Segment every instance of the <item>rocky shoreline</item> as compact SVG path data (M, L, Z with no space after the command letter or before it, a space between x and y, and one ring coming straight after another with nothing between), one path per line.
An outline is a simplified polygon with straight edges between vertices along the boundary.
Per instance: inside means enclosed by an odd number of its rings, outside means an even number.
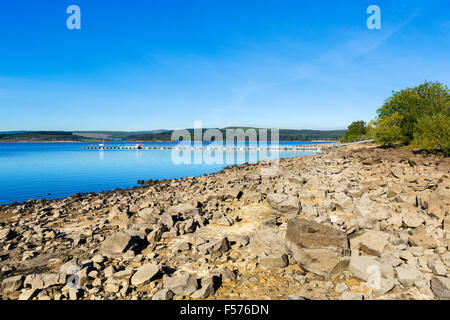
M83 195L74 195L64 199L31 201L0 207L0 299L98 299L334 299L450 299L450 158L426 157L406 151L381 149L371 146L349 146L327 151L318 155L280 160L278 172L269 176L261 175L261 169L270 165L261 163L229 167L216 174L165 181L146 181L142 187Z

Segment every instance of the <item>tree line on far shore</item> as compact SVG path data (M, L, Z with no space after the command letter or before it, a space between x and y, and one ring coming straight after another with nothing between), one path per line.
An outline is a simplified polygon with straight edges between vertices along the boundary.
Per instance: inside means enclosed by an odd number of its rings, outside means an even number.
M377 117L367 124L363 121L355 121L348 126L348 130L341 140L343 142L350 142L374 139L376 143L386 146L404 146L408 148L420 149L435 152L441 152L450 156L450 91L447 86L437 82L426 82L413 88L408 88L393 93L377 111Z

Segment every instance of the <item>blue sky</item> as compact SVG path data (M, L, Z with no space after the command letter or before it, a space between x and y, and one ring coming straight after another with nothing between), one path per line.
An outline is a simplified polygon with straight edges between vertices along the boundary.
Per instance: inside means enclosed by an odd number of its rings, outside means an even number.
M335 129L344 128L354 120L371 120L390 92L431 80L450 85L450 0L417 0L367 1L363 0L315 1L214 0L194 1L44 0L0 1L0 130L143 130L192 127L195 120L202 120L205 127L222 127L236 125L288 128ZM81 30L68 30L66 26L66 7L76 3L81 9ZM366 8L373 3L381 8L382 30L368 30Z

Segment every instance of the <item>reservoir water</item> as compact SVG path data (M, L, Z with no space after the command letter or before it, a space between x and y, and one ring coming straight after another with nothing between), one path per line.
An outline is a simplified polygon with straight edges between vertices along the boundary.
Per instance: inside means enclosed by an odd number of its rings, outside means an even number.
M314 154L312 152L298 151L279 151L279 155L256 152L256 156L245 151L245 159L235 157L231 164L224 153L222 163L212 163L204 159L198 163L194 163L194 155L191 163L174 163L172 150L82 150L83 146L98 146L98 143L0 143L0 204L4 204L42 198L51 199L65 197L72 194L87 192L96 192L136 186L137 180L158 179L168 179L202 175L217 172L229 165L258 161L262 159L284 158ZM143 143L144 146L175 146L176 143L157 142L153 143ZM136 143L116 143L105 143L105 146L129 145L134 147ZM306 143L298 142L286 143L281 141L279 145L300 145Z

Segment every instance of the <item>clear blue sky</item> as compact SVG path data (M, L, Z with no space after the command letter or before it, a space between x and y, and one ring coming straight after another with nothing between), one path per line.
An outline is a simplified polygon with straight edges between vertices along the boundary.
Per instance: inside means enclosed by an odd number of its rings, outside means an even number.
M333 129L344 128L354 120L372 120L376 110L393 91L429 80L450 84L450 0L399 0L385 1L347 0L319 1L209 0L200 1L144 0L73 0L7 1L0 1L0 130L142 130L193 127L194 120L201 120L206 128L239 125L287 128ZM373 3L381 7L382 30L370 30L366 27L367 7ZM68 30L66 26L66 9L71 3L81 7L81 30Z

